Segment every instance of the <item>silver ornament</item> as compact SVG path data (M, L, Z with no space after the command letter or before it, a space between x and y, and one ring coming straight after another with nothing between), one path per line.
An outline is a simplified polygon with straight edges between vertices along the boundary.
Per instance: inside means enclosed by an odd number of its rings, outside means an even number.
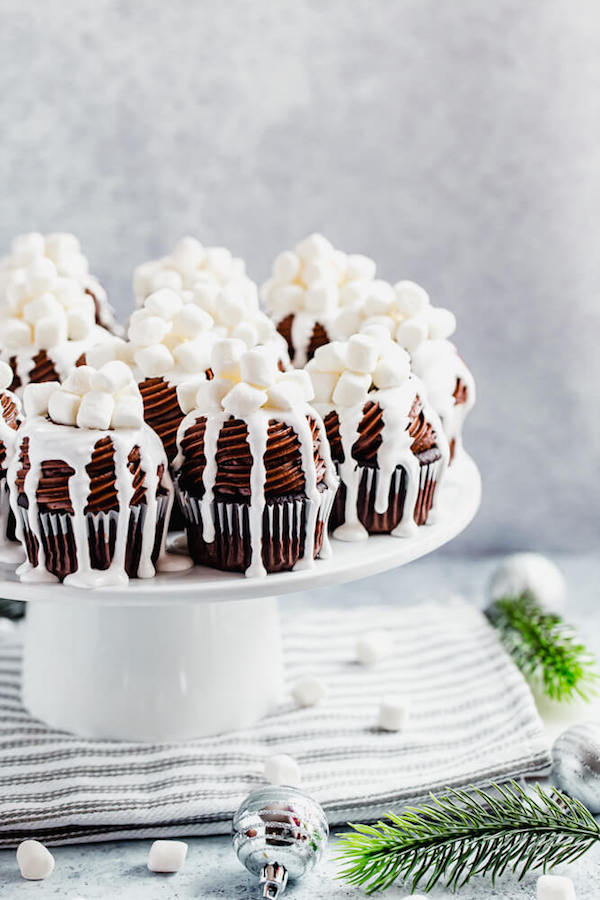
M326 846L329 831L327 819L321 806L312 798L300 790L291 787L269 785L250 794L241 805L233 817L232 830L233 846L241 863L254 875L258 876L263 889L263 897L273 900L284 891L288 880L297 881L315 866L320 859Z
M565 793L578 800L594 815L600 814L600 722L592 722L575 725L566 730L555 742L552 750L553 764L553 780L556 786Z

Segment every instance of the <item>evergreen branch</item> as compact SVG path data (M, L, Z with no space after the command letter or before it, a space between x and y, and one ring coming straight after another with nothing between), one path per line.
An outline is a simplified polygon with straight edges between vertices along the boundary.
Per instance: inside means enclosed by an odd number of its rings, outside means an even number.
M539 680L546 695L555 701L572 700L577 695L586 701L597 691L598 675L593 669L595 662L594 657L583 644L577 641L574 630L557 615L544 612L528 593L516 598L503 598L491 605L486 612L490 621L497 629L504 645L523 674L530 680Z
M375 825L350 824L352 832L338 835L341 842L338 860L345 864L338 876L351 884L364 886L368 893L384 890L398 880L414 891L418 886L428 892L440 881L455 891L476 875L490 876L493 882L506 871L513 871L521 879L529 870L547 868L575 860L600 840L600 827L582 803L558 792L546 793L538 785L530 796L515 781L506 786L492 785L490 794L473 787L463 790L451 790L439 797L431 795L431 802L420 808L408 808L399 815L389 814Z

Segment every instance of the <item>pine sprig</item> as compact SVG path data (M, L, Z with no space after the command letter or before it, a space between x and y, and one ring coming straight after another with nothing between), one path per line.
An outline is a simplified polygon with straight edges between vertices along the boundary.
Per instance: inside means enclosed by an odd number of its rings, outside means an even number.
M528 680L539 681L545 694L553 700L561 701L574 699L576 695L586 700L597 691L598 675L594 670L595 658L576 637L574 630L557 615L544 612L529 594L524 594L517 598L503 598L491 605L486 612L490 621L497 629L503 643L519 668Z
M341 842L339 860L345 865L338 876L351 884L363 886L368 893L384 890L398 880L414 891L418 887L428 893L439 881L455 891L476 875L490 876L493 882L506 871L512 871L522 878L529 870L547 868L575 860L600 840L600 828L593 817L581 803L558 792L546 793L538 785L532 795L527 794L515 781L506 786L492 785L489 794L471 786L466 790L451 790L439 797L431 796L431 803L420 808L409 808L399 815L390 814L373 826L351 823L352 832L339 835Z

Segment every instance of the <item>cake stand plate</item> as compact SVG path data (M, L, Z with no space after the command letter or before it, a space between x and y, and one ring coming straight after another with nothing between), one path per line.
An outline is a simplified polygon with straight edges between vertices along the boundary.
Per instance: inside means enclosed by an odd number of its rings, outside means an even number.
M85 737L166 742L186 740L250 726L277 707L283 696L283 665L276 596L351 581L404 565L435 550L458 535L474 517L480 504L481 482L476 465L464 451L456 459L440 488L436 523L420 528L414 537L375 536L354 544L331 540L331 558L317 561L312 568L255 579L200 567L147 580L132 580L127 586L85 590L62 585L20 583L12 567L0 565L0 597L27 601L22 684L23 702L31 714L55 728Z

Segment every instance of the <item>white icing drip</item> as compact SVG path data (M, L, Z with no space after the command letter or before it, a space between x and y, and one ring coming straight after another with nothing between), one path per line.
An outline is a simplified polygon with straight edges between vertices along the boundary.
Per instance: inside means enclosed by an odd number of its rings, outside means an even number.
M443 430L449 442L455 440L455 453L459 453L462 447L462 431L465 419L476 402L476 390L473 376L451 342L446 340L425 341L412 353L412 366L415 373L422 381L425 386L427 399L441 420ZM456 386L457 377L467 386L467 403L456 404L453 396Z
M262 520L266 501L265 494L266 473L264 459L267 445L268 425L268 417L262 411L258 411L246 419L248 441L252 462L250 477L250 487L251 493L249 509L249 524L251 555L250 565L245 573L247 577L262 577L266 575L266 571L262 561Z
M334 531L334 537L341 540L354 541L366 539L368 534L358 517L357 506L358 493L361 476L361 471L352 456L351 450L359 436L358 429L363 416L363 404L352 407L341 408L338 412L339 432L344 454L344 461L339 465L341 479L346 488L344 523Z
M29 438L28 452L30 467L25 478L23 490L28 502L27 513L29 528L38 541L38 564L34 568L28 560L16 572L23 581L56 581L55 576L48 572L41 538L42 528L38 513L37 492L42 464L47 459L61 459L76 472L69 480L69 493L74 513L69 517L77 556L77 571L67 576L64 583L88 588L127 583L125 567L131 500L134 494L133 476L128 467L128 455L135 446L139 448L141 468L145 474L146 513L138 573L140 577L151 577L154 573L152 558L157 520L158 467L164 466L162 485L172 496L172 486L161 441L148 426L136 429L94 430L58 425L42 417L32 417L19 430L19 441ZM86 507L90 491L90 480L86 469L97 443L107 437L111 440L114 454L115 486L119 507L114 555L108 570L92 569L88 539ZM8 480L10 486L11 504L17 518L17 535L24 542L24 529L19 514L16 477L20 464L16 453L9 467Z
M294 368L302 368L306 365L308 354L309 344L315 327L318 322L327 330L327 321L323 318L304 311L299 311L293 315L291 330L291 342L294 349Z
M23 561L23 553L22 548L8 537L8 530L10 507L8 485L5 478L0 483L0 562L14 563ZM5 456L3 467L6 471L14 455L19 432L8 424L3 415L0 414L0 443L5 447ZM11 392L6 390L0 393L5 395L16 404L18 415L21 413L19 399Z

